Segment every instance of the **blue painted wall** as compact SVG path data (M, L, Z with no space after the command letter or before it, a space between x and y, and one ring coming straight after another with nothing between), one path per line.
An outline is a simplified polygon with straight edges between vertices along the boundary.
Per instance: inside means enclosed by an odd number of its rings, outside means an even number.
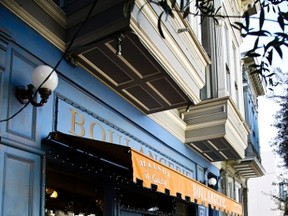
M248 136L248 140L251 145L252 145L254 150L260 155L259 133L258 116L258 112L253 101L249 88L248 88L244 91L244 95L245 113L245 117L251 132Z
M63 60L57 69L60 78L58 88L50 97L48 103L39 108L28 106L20 113L9 121L0 123L0 215L43 215L45 179L45 169L42 165L43 153L41 149L41 142L52 130L59 130L71 134L71 109L75 110L84 117L86 122L95 122L106 131L106 135L113 129L114 136L119 138L118 134L130 140L129 145L134 148L156 158L165 158L167 163L171 162L185 171L190 172L191 177L197 178L197 169L203 176L203 167L207 168L216 175L219 175L219 170L165 130L144 114L136 109L100 82L90 74L78 67L74 67ZM36 65L47 64L54 67L63 53L56 48L4 7L0 5L0 120L5 119L11 116L24 106L17 101L15 94L15 86L24 86L31 83L31 74ZM199 180L204 180L200 175ZM127 144L123 142L118 144ZM19 190L22 193L20 197Z

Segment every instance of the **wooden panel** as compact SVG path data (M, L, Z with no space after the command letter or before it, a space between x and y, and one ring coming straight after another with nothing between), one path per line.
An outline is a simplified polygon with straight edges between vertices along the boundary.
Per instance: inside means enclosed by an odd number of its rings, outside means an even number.
M12 50L11 66L10 71L9 82L9 93L8 112L8 116L11 116L19 110L23 105L16 99L15 94L15 90L16 86L25 86L31 83L32 77L32 72L37 65L35 59L27 53L20 50ZM36 111L36 108L30 105L28 105L24 110L12 119L7 123L7 132L17 135L18 137L22 137L31 140L35 140Z
M143 87L139 85L136 85L126 89L124 92L126 92L134 98L139 99L140 103L144 104L144 106L142 106L148 110L146 111L150 110L162 108L162 104L159 103L151 92L149 92Z
M101 71L99 75L102 75L104 79L108 77L110 78L108 79L112 84L116 86L120 86L124 84L130 83L135 80L128 74L129 69L130 68L124 65L126 64L121 64L121 62L116 54L112 53L107 53L107 50L101 50L98 48L84 54L85 57L98 67Z
M184 102L185 104L186 99L179 90L175 87L175 83L168 79L168 77L162 77L150 81L149 84L151 84L151 86L153 86L154 91L164 100L165 100L168 105L171 106L177 107L178 106L180 107Z
M156 76L162 73L161 71L162 69L158 62L154 59L147 49L140 48L143 46L140 41L138 37L134 34L130 34L132 35L126 35L122 42L122 54L123 58L133 66L133 68L136 68L138 76L142 79L148 78L154 76ZM114 40L114 43L110 43L112 47L116 47L116 44Z
M5 69L6 58L6 54L8 43L5 41L4 34L3 35L0 31L0 72L4 71Z
M177 84L173 78L169 76L165 69L153 55L143 45L135 34L126 34L124 38L121 40L122 54L116 55L118 43L116 36L98 43L89 49L85 50L82 54L86 61L78 60L83 65L102 81L117 92L135 106L147 114L190 105L192 102Z
M0 186L1 186L0 191L1 196L0 201L0 215L6 216L19 215L23 216L40 215L40 156L25 152L1 145L0 146L0 177L1 175Z

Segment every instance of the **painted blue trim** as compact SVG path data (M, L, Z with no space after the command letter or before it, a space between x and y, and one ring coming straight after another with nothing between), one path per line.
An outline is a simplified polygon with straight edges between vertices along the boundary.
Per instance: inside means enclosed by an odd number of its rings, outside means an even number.
M258 154L259 156L260 154L260 149L259 136L258 113L256 108L253 102L253 97L252 97L250 88L248 88L248 89L244 94L245 113L246 121L248 124L250 128L251 132L248 136L248 140L252 145Z
M66 61L62 61L57 70L59 72L65 77L67 77L71 80L77 80L77 85L82 86L93 95L94 95L100 100L107 105L112 106L115 111L120 115L131 121L140 128L161 142L165 145L169 142L169 147L175 151L179 152L184 156L202 166L207 168L216 175L219 175L219 170L209 162L196 153L192 151L189 147L173 136L159 125L157 124L147 116L135 108L111 90L90 74L84 71L83 69L71 66ZM13 14L2 6L0 6L0 25L1 29L11 35L12 39L25 49L32 53L37 57L53 67L61 57L62 52L23 22Z

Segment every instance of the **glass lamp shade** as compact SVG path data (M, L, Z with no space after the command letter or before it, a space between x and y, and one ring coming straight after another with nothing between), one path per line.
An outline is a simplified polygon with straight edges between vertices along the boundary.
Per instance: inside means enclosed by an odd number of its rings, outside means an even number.
M208 182L209 185L215 186L217 182L216 178L213 177L209 179Z
M56 72L54 70L53 72L45 83L43 83L44 81L49 75L52 71L54 69L49 66L45 65L39 65L41 66L37 66L32 73L32 83L35 88L37 90L42 83L44 84L40 87L42 88L46 88L52 90L50 91L54 91L58 84L58 77Z

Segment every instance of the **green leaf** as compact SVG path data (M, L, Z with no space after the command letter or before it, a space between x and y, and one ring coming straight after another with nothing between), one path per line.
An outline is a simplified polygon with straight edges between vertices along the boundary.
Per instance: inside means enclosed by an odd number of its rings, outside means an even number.
M286 33L282 32L275 32L274 34L277 36L282 37L284 39L288 40L288 35Z
M284 20L288 21L288 12L280 12L282 17L284 18L282 19L286 19Z
M251 31L247 33L248 35L257 36L271 36L271 33L268 31L264 30L260 30L258 31Z
M176 2L176 0L171 0L171 7L174 8L175 8Z
M174 18L174 14L172 13L172 9L170 7L167 2L167 0L163 0L158 3L163 9L166 14L166 20L167 20L169 15L173 18Z
M269 84L272 86L273 86L273 82L272 78L267 79L269 80Z
M242 28L233 24L231 24L232 27L240 31L242 30Z
M275 73L271 73L268 75L265 76L267 77L271 77L275 75Z
M246 26L245 30L248 31L250 23L250 17L248 11L246 11L244 15L245 17Z
M272 48L275 48L281 46L282 44L282 42L280 42L278 37L275 37L273 40L266 44L266 46L264 47L264 51L265 53L268 49Z
M260 57L261 55L261 54L254 52L247 52L246 55L248 57Z
M270 65L272 64L273 54L273 50L270 50L268 53L267 59Z
M190 6L186 7L185 12L184 10L183 17L184 19L187 18L190 13L190 7L188 7Z
M281 49L278 45L276 48L275 46L275 49L281 58L283 58L283 54Z
M220 7L222 6L218 7L215 13L216 14L218 14L220 10L222 7Z
M165 11L163 11L158 18L158 26L157 24L158 30L162 38L165 39L165 38L162 28L162 24L161 26L162 22L161 19Z
M264 23L265 17L265 11L263 7L260 12L259 23L259 28L261 31Z
M256 40L255 39L253 50L256 50L258 48L259 38L258 36Z
M180 10L183 11L184 9L184 0L181 0L180 3Z
M281 14L279 14L278 19L278 23L283 31L284 31L285 25L283 17L282 18Z
M124 4L123 11L124 18L125 17L130 17L130 16L135 4L135 0L126 0Z
M239 22L234 22L234 24L231 24L232 26L240 30L245 29L246 29L246 28L243 23Z
M149 3L147 2L141 6L137 14L137 20L139 26L140 20L139 22L139 17L145 5Z

